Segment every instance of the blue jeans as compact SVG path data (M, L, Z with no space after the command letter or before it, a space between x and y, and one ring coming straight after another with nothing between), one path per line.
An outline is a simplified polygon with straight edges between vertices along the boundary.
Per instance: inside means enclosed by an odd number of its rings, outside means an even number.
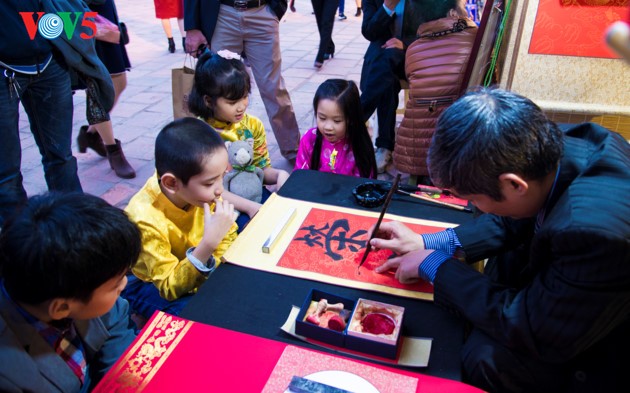
M71 151L73 107L71 84L68 71L60 66L53 57L47 68L38 75L31 75L15 73L15 79L18 92L10 85L8 76L12 75L13 71L0 69L0 103L0 191L15 204L25 200L27 196L22 184L23 178L21 172L21 148L19 130L19 102L21 101L29 119L31 131L42 158L45 177L49 190L62 191L83 191L77 173L77 162Z
M192 295L187 295L173 301L167 300L161 297L157 288L153 283L145 282L139 279L134 274L127 274L128 284L120 295L129 302L132 312L137 312L147 319L151 317L155 311L163 311L172 315L178 315L192 297Z

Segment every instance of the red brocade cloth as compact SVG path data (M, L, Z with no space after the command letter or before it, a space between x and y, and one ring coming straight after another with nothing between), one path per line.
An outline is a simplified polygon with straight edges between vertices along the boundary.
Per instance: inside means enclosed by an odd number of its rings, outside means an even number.
M383 374L389 375L391 383L397 379L417 379L416 392L429 393L438 393L454 392L473 393L481 391L463 383L424 375L301 348L279 342L195 322L157 311L134 342L93 391L97 393L156 392L174 391L187 392L197 391L210 392L260 392L271 384L287 388L291 376L318 371L327 371L327 367L343 368L378 386ZM300 362L287 362L287 349L295 358L297 352ZM321 361L325 357L330 361ZM385 371L378 374L378 369Z
M183 0L154 0L155 10L156 14L156 18L161 19L167 19L174 18L183 19L184 14Z

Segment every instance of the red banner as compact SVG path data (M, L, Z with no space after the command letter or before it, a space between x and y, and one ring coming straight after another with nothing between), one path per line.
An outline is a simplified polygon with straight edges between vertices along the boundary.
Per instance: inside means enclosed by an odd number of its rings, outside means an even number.
M529 54L541 54L604 58L620 58L609 49L605 41L605 32L608 27L615 22L624 19L628 12L629 0L540 0L534 26L529 49Z

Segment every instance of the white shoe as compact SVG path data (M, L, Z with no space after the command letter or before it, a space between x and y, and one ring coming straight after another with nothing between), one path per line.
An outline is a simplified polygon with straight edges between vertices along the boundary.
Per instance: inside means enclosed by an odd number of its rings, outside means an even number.
M387 165L391 160L392 156L392 152L389 150L385 148L380 148L380 147L376 149L375 158L376 159L377 171L379 174L384 173Z

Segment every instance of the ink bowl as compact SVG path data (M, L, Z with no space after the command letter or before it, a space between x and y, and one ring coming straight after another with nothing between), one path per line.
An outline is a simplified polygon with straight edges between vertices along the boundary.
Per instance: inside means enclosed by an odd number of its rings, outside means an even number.
M381 185L373 182L366 182L356 186L352 192L358 204L364 207L372 208L380 206L384 203L388 190Z

